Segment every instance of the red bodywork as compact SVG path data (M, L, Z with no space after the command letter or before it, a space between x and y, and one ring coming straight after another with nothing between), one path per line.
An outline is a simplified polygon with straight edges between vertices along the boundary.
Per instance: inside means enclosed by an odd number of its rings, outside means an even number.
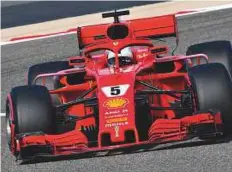
M36 79L59 75L60 81L65 87L50 91L51 94L56 94L60 97L60 101L64 104L74 100L80 96L85 91L95 87L97 88L82 98L97 97L98 121L93 115L96 111L90 106L86 107L84 103L73 105L66 109L66 114L78 117L90 116L87 118L76 121L75 129L71 131L60 134L49 135L47 134L31 134L23 136L12 144L12 151L17 152L28 147L50 147L50 155L62 155L92 151L111 150L117 148L146 144L154 144L167 142L184 140L193 137L198 136L195 127L212 125L213 132L206 134L213 135L222 133L218 129L218 125L222 124L220 112L213 114L210 112L204 112L200 113L196 112L196 106L193 101L193 105L192 113L185 114L180 118L177 117L176 113L171 107L170 102L180 101L181 95L179 91L192 87L187 72L181 70L186 63L192 64L188 59L195 58L208 58L203 54L199 54L192 56L170 56L158 57L165 51L152 53L152 50L159 48L150 41L148 37L172 36L177 34L174 14L165 16L156 17L145 19L133 20L123 23L129 27L129 33L127 37L123 39L112 40L106 36L107 28L119 23L89 26L78 28L78 38L84 48L81 57L71 57L69 60L71 66L81 65L86 67L68 69L57 73L43 74L39 75ZM148 88L144 85L138 84L138 81L143 81L161 90L179 90L174 92L175 96L168 94L148 94L147 100L150 107L149 116L151 123L148 127L147 132L147 139L141 139L139 129L136 120L138 115L147 118L148 114L141 113L136 115L136 94ZM133 51L133 64L124 67L120 67L118 53L121 49L128 46L138 46ZM110 50L116 53L116 62L115 66L111 68L107 66L107 57L104 53L90 56L90 53L97 50ZM70 85L67 81L67 75L80 72L86 72L85 77L85 82L77 85ZM92 126L97 127L97 138L95 146L90 146L90 141L81 128ZM154 72L159 64L170 62L175 66L171 72ZM126 139L128 131L131 134L132 142ZM109 94L110 90L117 93L117 89L121 89L120 94ZM102 39L95 39L95 35L104 35ZM85 61L75 63L76 59ZM109 138L106 146L105 142L105 138ZM156 107L163 107L162 111ZM160 47L166 50L167 46ZM46 78L43 82L46 83ZM190 89L190 94L193 95Z
M119 24L124 24L128 26L130 31L128 37L133 38L140 38L166 36L177 36L177 32L175 15L167 15L163 16L160 16L156 17L139 19L131 20L124 22L123 22ZM78 43L81 44L81 48L94 43L100 43L103 41L108 41L109 39L106 34L109 27L113 25L117 25L117 23L113 23L115 24L105 24L86 26L82 27L78 27L77 30ZM96 39L97 37L95 36L102 36L101 39Z

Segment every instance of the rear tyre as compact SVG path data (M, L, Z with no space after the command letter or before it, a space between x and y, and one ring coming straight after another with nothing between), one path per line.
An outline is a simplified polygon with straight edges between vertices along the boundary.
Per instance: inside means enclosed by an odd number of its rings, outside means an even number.
M201 53L206 54L209 58L209 63L220 63L224 65L231 75L232 73L232 50L231 43L228 41L211 41L213 42L209 42L197 44L190 46L187 51L186 55L200 54ZM195 58L196 59L192 59L193 65L197 65L197 59ZM205 62L203 59L200 64L205 63Z
M70 68L68 62L66 61L56 61L54 62L50 62L38 64L34 65L29 68L28 75L28 85L32 85L34 84L33 82L36 77L41 74L52 73L54 73L63 70L68 69ZM54 77L50 77L46 82L47 83L46 85L50 91L51 90L56 89L55 85L57 84L53 78Z
M197 111L203 111L216 110L221 112L223 122L224 126L224 132L228 133L232 132L231 128L232 122L232 113L231 115L232 109L232 84L229 73L223 65L218 63L214 63L210 64L205 64L197 66L194 67L189 70L189 76L193 91L195 93L196 99L196 105Z
M38 75L43 74L50 73L54 73L58 72L62 70L70 69L71 68L68 63L68 61L53 61L55 62L50 62L38 64L35 65L30 67L29 69L28 76L28 85L34 85L33 81ZM59 81L59 77L50 77L46 78L46 87L49 89L47 90L52 90L60 88L63 86ZM84 81L84 73L80 73L76 74L73 74L67 75L67 79L68 83L72 85L77 84L83 83ZM50 96L52 96L52 100L54 105L58 105L60 104L60 100L58 96L54 94Z
M30 67L29 69L28 76L28 85L33 85L33 80L40 74L53 73L58 72L62 70L70 69L73 67L70 67L68 61L53 61L55 62L50 62L38 64L35 65ZM84 82L84 77L85 73L75 73L77 74L73 74L67 75L67 79L68 83L72 85L75 84L80 84ZM57 87L61 87L61 83L57 83L58 81L58 80L55 76L55 80L54 78L51 80L46 80L46 84L48 82L49 87L48 88L49 90L53 89L57 89Z

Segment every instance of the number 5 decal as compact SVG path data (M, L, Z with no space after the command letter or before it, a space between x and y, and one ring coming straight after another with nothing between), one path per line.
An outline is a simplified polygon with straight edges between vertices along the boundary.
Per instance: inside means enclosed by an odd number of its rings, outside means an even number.
M102 90L104 94L108 97L110 97L123 96L125 94L129 87L129 84L125 84L123 85L111 86L103 87Z
M110 93L112 96L117 95L119 95L121 91L120 92L120 87L118 86L113 86L115 87L111 87L111 93Z

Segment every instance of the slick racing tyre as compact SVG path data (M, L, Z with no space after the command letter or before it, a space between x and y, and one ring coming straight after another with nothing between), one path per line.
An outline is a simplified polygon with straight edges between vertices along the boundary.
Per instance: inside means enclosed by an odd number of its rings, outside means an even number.
M214 42L209 42L197 44L190 46L187 51L186 55L202 54L206 54L207 55L209 59L209 63L220 63L224 65L231 75L232 73L232 50L231 43L228 41L212 41ZM195 65L197 64L197 60L195 57L193 60L192 58L193 65ZM202 59L201 64L206 62Z
M12 89L7 99L6 104L6 122L8 139L11 151L16 154L14 144L15 140L14 139L17 134L29 133L34 132L41 132L49 134L54 133L56 128L55 119L55 110L52 104L50 95L46 87L42 86L20 86Z
M38 64L35 65L30 67L29 69L28 76L28 85L32 85L33 84L33 80L40 74L53 73L58 72L62 70L70 69L73 68L69 66L68 61L53 61L55 62L50 62ZM80 84L84 82L84 73L76 73L78 74L73 74L67 75L67 79L68 83L72 85L75 84ZM48 88L49 90L54 89L61 87L61 83L57 83L58 81L56 76L55 79L49 81L46 80L46 84L48 82L49 88Z
M34 84L33 82L36 77L41 74L51 73L55 73L60 71L63 70L69 69L71 68L68 63L68 61L53 61L55 62L50 62L38 64L34 65L29 68L28 75L28 85L32 85ZM59 77L55 76L57 77L50 77L46 78L46 87L49 89L47 90L52 90L57 89L63 86L59 81ZM80 73L76 74L73 74L67 75L67 79L68 83L72 85L75 84L79 84L84 82L84 73ZM58 96L53 94L52 96L53 104L55 105L59 105L60 103L59 97Z
M197 111L203 111L208 112L206 111L213 110L220 111L221 113L225 133L229 133L232 132L231 128L232 124L232 84L229 73L223 65L218 63L213 63L209 64L205 64L196 66L190 69L188 74L192 87L195 96L195 100Z
M57 61L53 62L50 62L38 64L34 65L29 68L28 75L28 85L33 85L33 82L36 77L41 74L52 73L54 73L63 70L68 69L70 68L68 62L66 61ZM48 77L50 78L46 79L46 85L50 91L51 90L56 89L57 85L56 80L55 81L53 77Z

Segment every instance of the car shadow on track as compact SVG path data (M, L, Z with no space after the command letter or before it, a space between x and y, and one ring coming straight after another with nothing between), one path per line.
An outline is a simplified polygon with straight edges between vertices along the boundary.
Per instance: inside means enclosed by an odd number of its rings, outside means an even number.
M206 141L201 140L191 141L191 140L180 142L170 143L155 145L150 145L133 147L128 149L129 148L123 149L119 149L108 152L99 152L92 153L94 152L80 154L76 155L72 155L55 157L47 157L45 156L37 157L34 159L29 161L21 162L20 165L24 165L41 163L48 162L56 161L71 160L95 158L110 156L120 155L129 154L134 154L146 152L159 151L171 149L175 149L186 148L202 146L211 145L215 145L219 144L228 143L232 140L232 135L216 140L204 140Z

